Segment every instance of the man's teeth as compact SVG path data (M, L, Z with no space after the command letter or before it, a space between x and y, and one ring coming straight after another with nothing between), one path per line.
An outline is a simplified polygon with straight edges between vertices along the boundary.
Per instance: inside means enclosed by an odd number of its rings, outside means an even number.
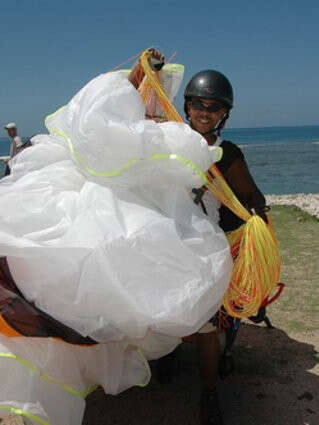
M209 120L204 119L200 119L199 121L204 124L208 124L209 122Z

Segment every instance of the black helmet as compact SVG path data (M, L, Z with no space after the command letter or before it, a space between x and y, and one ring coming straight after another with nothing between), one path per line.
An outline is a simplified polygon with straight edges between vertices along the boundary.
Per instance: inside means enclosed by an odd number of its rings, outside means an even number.
M209 99L211 99L222 102L229 111L233 106L233 90L231 84L227 78L221 73L217 71L213 70L206 70L198 73L194 75L187 85L184 94L185 100L191 97L199 97Z

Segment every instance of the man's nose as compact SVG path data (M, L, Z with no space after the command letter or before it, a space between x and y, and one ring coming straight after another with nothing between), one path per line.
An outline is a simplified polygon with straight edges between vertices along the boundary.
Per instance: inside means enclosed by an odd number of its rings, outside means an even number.
M201 117L205 118L209 118L210 117L210 113L206 110L201 110L200 113Z

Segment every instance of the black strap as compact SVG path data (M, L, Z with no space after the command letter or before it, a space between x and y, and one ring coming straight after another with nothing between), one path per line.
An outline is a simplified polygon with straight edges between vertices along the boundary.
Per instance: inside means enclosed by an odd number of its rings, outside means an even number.
M205 192L202 188L194 188L193 190L192 188L192 193L194 193L196 195L194 201L194 202L197 206L198 204L201 206L202 210L206 216L207 214L208 216L207 210L203 201L202 198Z

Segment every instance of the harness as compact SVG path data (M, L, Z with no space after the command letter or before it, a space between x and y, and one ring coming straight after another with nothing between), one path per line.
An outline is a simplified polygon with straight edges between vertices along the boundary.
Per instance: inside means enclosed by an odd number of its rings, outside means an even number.
M84 337L72 329L58 321L39 309L32 303L27 301L13 280L7 261L6 257L0 257L0 330L2 334L8 337L50 337L58 339L70 344L86 346L91 346L98 343L89 337Z

